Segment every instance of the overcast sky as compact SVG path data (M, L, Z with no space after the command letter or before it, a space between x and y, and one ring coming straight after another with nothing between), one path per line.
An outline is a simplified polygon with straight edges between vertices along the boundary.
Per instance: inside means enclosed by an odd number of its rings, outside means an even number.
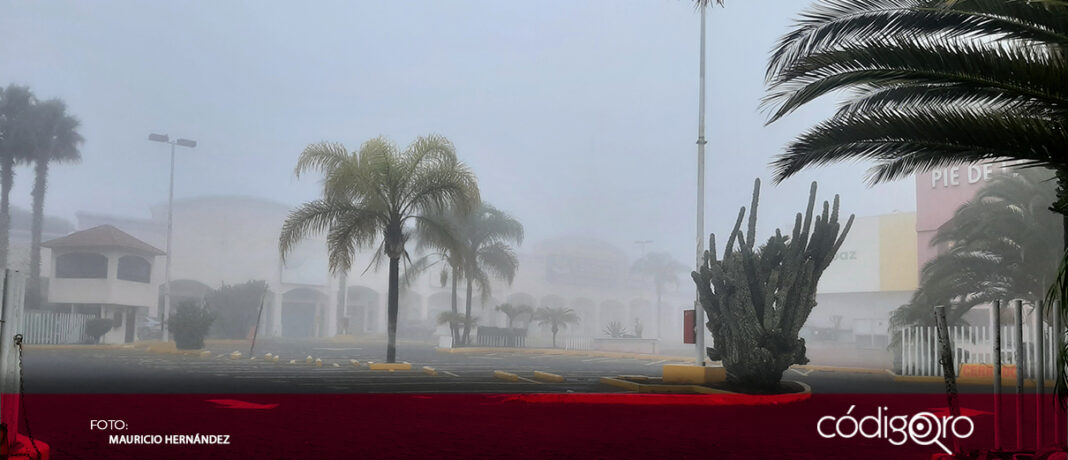
M293 179L294 161L307 143L341 141L354 150L367 139L384 134L402 146L423 133L445 134L479 177L483 199L517 216L526 226L529 242L560 235L597 236L636 254L635 240L654 240L649 250L668 250L687 264L694 259L699 16L688 0L437 1L241 2L28 2L0 0L0 84L29 84L40 98L61 97L82 121L83 163L53 167L46 212L68 218L80 210L143 218L167 196L168 146L145 140L150 131L198 140L196 150L179 150L175 198L225 194L253 195L292 205L317 197L316 181ZM769 51L806 3L793 0L737 0L709 11L707 232L728 233L740 205L748 204L753 177L765 178L760 211L762 234L791 223L804 203L810 181L819 180L822 199L841 193L844 211L863 216L915 209L914 183L910 179L869 189L862 180L868 163L813 169L774 187L767 165L789 140L830 113L836 101L827 98L767 128L758 106L764 91L764 69ZM29 207L32 171L20 168L12 196L14 205Z

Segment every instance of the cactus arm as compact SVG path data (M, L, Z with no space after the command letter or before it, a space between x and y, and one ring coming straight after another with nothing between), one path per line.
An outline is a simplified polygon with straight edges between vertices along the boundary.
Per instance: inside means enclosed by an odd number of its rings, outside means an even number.
M754 186L749 214L747 235L749 249L753 249L756 238L756 233L757 213L760 190L760 180L758 177L754 182Z
M745 207L742 207L739 212L735 225L731 233L726 246L724 250L724 254L723 259L726 260L732 251L732 247L735 241L735 237L739 232L740 227L745 215Z

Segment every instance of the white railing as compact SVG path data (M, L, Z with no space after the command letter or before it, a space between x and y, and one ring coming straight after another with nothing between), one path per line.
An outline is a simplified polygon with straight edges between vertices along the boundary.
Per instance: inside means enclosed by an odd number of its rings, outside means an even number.
M71 313L62 313L42 311L34 311L26 310L23 319L26 344L73 344L88 343L90 340L86 334L86 322L95 318L95 315Z
M901 337L900 357L902 375L917 376L942 376L942 370L939 360L940 350L937 337L937 330L934 326L905 328L900 331ZM955 368L959 374L960 365L966 363L993 364L993 338L992 329L988 327L959 327L948 327ZM1031 378L1037 374L1034 328L1025 326L1023 330L1024 374L1027 378ZM1003 326L1001 333L1001 361L1003 365L1016 365L1016 345L1015 326ZM1043 331L1044 365L1045 377L1052 378L1057 357L1053 339L1053 327L1045 326Z
M593 349L593 339L589 337L580 337L564 336L558 335L556 339L556 347L560 349L584 351L588 351ZM525 347L532 348L551 348L553 344L551 336L531 336L526 338Z

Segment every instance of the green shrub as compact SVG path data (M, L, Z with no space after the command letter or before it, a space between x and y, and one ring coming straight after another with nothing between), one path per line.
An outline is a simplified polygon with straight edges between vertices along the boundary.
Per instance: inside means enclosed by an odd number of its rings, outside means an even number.
M179 304L175 312L167 321L168 328L173 335L178 349L198 349L203 348L204 339L215 319L214 313L192 301L187 300Z
M93 343L99 342L100 338L113 328L114 323L111 319L103 318L97 318L87 321L86 326L86 334L91 338Z

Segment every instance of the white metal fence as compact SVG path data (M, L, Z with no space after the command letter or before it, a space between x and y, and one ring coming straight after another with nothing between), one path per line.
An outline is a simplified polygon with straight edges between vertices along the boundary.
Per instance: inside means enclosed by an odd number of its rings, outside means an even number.
M86 333L86 323L96 316L85 314L49 312L43 311L31 311L27 310L23 316L24 328L24 339L26 344L71 344L88 343L90 340Z
M562 349L569 350L588 351L593 349L593 338L587 337L580 337L564 336L558 335L556 339L556 347ZM551 336L530 336L525 339L525 347L532 348L551 348L553 344Z
M902 375L917 376L942 376L942 370L939 360L939 347L936 327L930 326L905 328L901 330L901 341L900 354ZM954 366L959 374L959 365L966 363L993 364L993 332L991 327L948 327L949 336L952 347ZM1023 333L1024 362L1022 367L1027 378L1031 378L1037 374L1034 327L1024 326ZM1001 333L1001 361L1003 365L1017 365L1015 326L1003 326ZM1054 375L1056 353L1054 349L1053 328L1046 325L1043 332L1044 364L1045 376L1050 377Z

